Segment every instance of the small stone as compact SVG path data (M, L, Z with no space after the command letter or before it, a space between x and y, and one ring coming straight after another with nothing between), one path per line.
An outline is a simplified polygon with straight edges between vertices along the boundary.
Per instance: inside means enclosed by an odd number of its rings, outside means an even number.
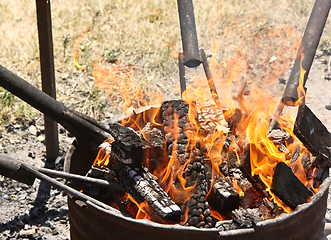
M325 107L327 110L331 110L331 103L330 105L326 105Z

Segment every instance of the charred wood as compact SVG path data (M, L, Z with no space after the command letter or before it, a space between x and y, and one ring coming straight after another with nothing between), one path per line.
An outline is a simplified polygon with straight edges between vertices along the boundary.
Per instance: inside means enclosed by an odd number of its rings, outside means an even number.
M150 151L148 151L148 158L150 159L159 157L163 156L165 141L164 136L161 130L154 126L152 123L148 122L140 132L138 132L138 133L141 138L145 138L147 146Z
M112 196L109 190L109 188L97 186L91 183L85 183L83 188L83 192L97 199L102 202L107 203L108 203L113 200ZM90 177L98 179L102 179L110 181L115 182L115 173L107 168L98 166L99 165L92 165L91 169L90 169L86 175L86 177Z
M180 221L181 212L179 208L168 195L148 173L143 169L141 165L127 165L117 161L113 163L117 172L118 179L124 186L129 194L139 203L146 201L151 208L147 210L150 216L155 216L155 221L158 221L158 217L160 217L167 222L176 223Z
M261 180L258 175L256 175L252 176L251 173L250 154L250 150L249 149L245 151L241 159L241 161L239 167L239 168L243 174L248 180L256 191L261 197L262 198L269 198L270 196L265 189L266 189L266 187L264 183ZM250 146L253 147L253 145Z
M249 228L254 228L258 222L265 220L261 217L261 214L259 210L255 208L251 209L247 209L241 208L240 209L236 209L232 211L233 217L233 219L228 221L220 221L214 226L220 231L226 231L238 229Z
M212 186L211 192L210 193L207 198L209 204L211 208L217 211L222 215L229 217L231 216L231 211L235 209L239 208L239 204L240 200L239 194L226 180L223 176L219 176Z
M234 111L234 112L232 112L233 110L232 109L224 111L224 116L228 124L228 126L233 133L234 133L240 121L243 116L243 114L240 109L236 108Z
M169 158L176 157L179 163L183 165L189 161L183 175L183 177L187 180L186 187L196 185L191 198L187 202L182 204L181 207L183 212L188 212L188 218L185 225L199 227L211 227L212 220L206 199L206 195L209 188L208 186L207 175L205 168L205 157L200 150L198 144L189 140L186 134L190 134L196 131L194 127L190 122L189 115L189 105L182 101L167 101L169 102L164 102L161 108L162 116L167 143L167 147ZM197 115L196 110L192 105L190 110L197 122ZM176 116L177 114L178 122L178 126L174 126ZM176 149L176 155L172 152Z
M195 185L196 186L194 190L193 194L191 198L183 207L184 209L188 209L188 219L185 225L194 226L202 228L202 227L206 228L211 227L212 219L210 215L210 211L208 208L209 204L206 201L206 196L209 188L207 178L206 170L204 162L206 158L203 156L197 156L191 160L191 161L188 165L186 173L185 171L187 182L187 186L191 186Z
M140 137L135 131L127 127L123 127L123 126L117 123L109 123L109 131L112 137L116 140L112 142L112 153L117 159L125 164L139 163L146 158L146 153L148 149L145 139Z
M261 214L258 209L248 209L240 208L242 209L237 209L232 212L233 214L233 220L234 224L238 226L238 228L251 228L255 226L256 226L257 223L263 220L261 216Z
M293 133L298 137L311 153L315 156L320 156L324 158L328 166L331 166L331 134L322 123L306 105L304 105L299 107L299 109L295 123Z
M274 144L279 145L287 141L291 138L291 135L289 134L285 131L281 129L272 129L268 134L267 136Z
M284 162L279 162L276 166L274 170L274 174L271 189L271 191L289 207L294 210L297 205L307 202L309 198L313 195L313 192L306 187L293 173L290 167L288 167Z

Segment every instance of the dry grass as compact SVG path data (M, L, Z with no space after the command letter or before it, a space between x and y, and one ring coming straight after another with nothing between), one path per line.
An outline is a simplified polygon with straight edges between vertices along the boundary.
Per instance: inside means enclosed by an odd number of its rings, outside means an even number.
M107 90L107 94L97 88L93 80L93 63L100 63L110 67L113 62L129 71L133 69L135 78L145 95L157 87L167 93L178 81L177 53L182 50L176 1L162 0L112 0L108 1L100 0L52 0L52 16L57 92L58 99L66 105L97 118L112 117L117 110L123 110L124 104L120 89L116 83L111 91ZM297 46L292 47L296 40L301 38L313 5L314 1L293 0L265 1L253 0L249 1L229 0L195 0L194 5L199 43L207 52L215 57L214 71L218 73L221 79L226 79L230 74L236 77L267 82L280 76L291 66ZM37 86L40 86L40 79L37 32L34 0L2 0L0 4L0 37L1 41L0 64ZM10 119L20 117L30 118L34 111L23 104L8 104L2 100L2 119ZM72 57L72 51L75 41L82 34L80 45L81 52L78 59L79 63L88 67L84 72L75 67ZM328 38L324 36L323 47L329 48ZM278 59L272 63L268 62L274 55ZM1 99L7 94L0 89ZM12 115L12 110L16 107L16 112Z

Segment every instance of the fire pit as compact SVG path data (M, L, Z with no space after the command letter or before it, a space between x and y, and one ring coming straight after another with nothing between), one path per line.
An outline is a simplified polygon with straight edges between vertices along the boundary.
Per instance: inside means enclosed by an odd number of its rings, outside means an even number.
M156 109L151 108L143 110L141 114L134 111L132 116L121 121L102 124L61 104L27 83L0 65L0 84L58 122L75 136L78 143L69 151L66 162L71 187L60 185L37 171L22 164L22 168L70 194L68 200L72 239L189 239L193 238L210 239L222 238L227 239L322 239L328 189L331 180L326 178L331 162L331 134L305 104L305 84L330 7L331 1L318 0L315 5L287 86L275 114L270 118L275 102L260 89L252 87L248 99L245 88L246 80L236 96L219 96L203 49L198 50L194 31L184 32L185 25L190 30L195 30L192 1L178 1L182 32L184 54L179 54L180 78L182 99L165 101ZM202 63L208 82L207 94L202 94L200 87L195 91L186 90L184 67L196 67ZM285 105L300 107L295 122L290 115L280 117ZM91 177L102 176L96 188ZM16 174L21 165L16 164L10 168ZM83 179L85 184L79 183Z
M112 211L101 208L92 203L83 203L68 196L69 215L71 238L72 240L95 239L167 239L209 239L240 239L247 240L268 239L272 240L277 239L295 239L299 240L306 239L323 239L324 235L324 218L326 210L328 191L331 179L327 178L320 187L319 192L314 195L310 202L298 206L295 211L288 214L284 214L277 218L260 222L253 228L233 230L222 232L216 228L210 229L200 229L193 227L186 227L178 225L168 225L156 223L148 220L133 219L125 216L119 211L115 209ZM86 174L94 159L94 153L87 147L79 143L69 151L66 159L66 163L70 168L70 173L78 173L82 175ZM73 187L79 190L83 187L79 184L75 183Z

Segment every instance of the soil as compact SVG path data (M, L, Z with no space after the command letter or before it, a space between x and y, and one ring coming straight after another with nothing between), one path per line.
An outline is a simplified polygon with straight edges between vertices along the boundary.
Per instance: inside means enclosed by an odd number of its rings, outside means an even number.
M37 180L31 186L0 176L0 239L60 239L62 240L70 238L70 228L68 220L68 209L65 194ZM5 131L0 137L0 153L8 156L16 160L39 167L50 167L62 171L65 155L74 139L65 129L59 127L60 155L53 164L46 161L44 140L43 135L43 122L42 115L34 120L27 123L14 122L4 127ZM307 95L307 104L318 118L324 123L327 128L331 131L331 77L330 56L319 54L316 58L310 72L308 81L306 86L308 90ZM326 222L331 222L331 198L329 195L326 217ZM284 81L279 81L277 88L281 96L281 94L285 87ZM331 235L325 237L331 240Z

